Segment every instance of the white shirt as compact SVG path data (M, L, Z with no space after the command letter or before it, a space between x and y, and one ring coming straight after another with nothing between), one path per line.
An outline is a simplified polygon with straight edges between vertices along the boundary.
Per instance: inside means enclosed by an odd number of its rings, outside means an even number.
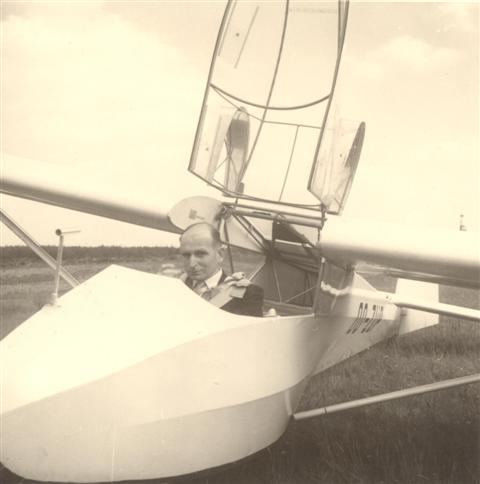
M216 287L219 283L222 276L222 269L219 269L218 271L209 278L204 281L203 281L208 288L209 289Z
M205 299L210 300L213 295L211 291L218 285L222 276L222 270L220 269L209 278L205 280L201 280L195 281L191 288L195 293Z

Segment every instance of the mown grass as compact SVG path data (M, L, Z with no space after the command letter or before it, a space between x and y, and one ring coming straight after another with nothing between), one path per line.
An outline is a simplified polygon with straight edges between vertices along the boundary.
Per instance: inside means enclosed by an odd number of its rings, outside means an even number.
M480 483L480 384L468 386L363 408L306 421L292 422L283 437L268 449L231 467L196 478L181 479L186 483L200 482L211 484L258 484L262 483L299 484L319 483L328 484L424 484L467 484ZM311 381L301 401L299 411L454 377L480 372L480 326L452 318L441 318L440 325L384 342L369 350L320 374ZM53 283L52 272L40 262L29 260L27 264L20 264L14 256L3 260L0 291L2 302L0 332L1 338L42 306L48 299ZM67 260L67 268L80 280L84 280L114 262L137 269L156 273L165 262L177 264L178 260L174 251L142 252L141 247L124 251L120 256L92 251L79 261ZM440 299L444 302L479 308L479 292L442 286ZM1 484L27 482L1 468L0 479ZM370 281L381 290L392 289L392 281L377 276ZM62 292L68 287L62 284Z

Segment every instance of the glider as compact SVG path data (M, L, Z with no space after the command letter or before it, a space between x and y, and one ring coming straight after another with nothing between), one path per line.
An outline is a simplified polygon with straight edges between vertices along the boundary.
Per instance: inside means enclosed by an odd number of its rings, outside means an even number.
M479 323L480 311L438 303L438 283L479 288L478 235L465 231L432 231L347 219L342 215L359 161L366 130L365 123L342 120L335 107L349 8L348 2L326 3L313 22L287 2L229 2L220 25L188 170L218 190L218 198L192 196L166 207L156 207L142 200L128 200L95 190L81 177L64 176L60 170L40 170L38 163L2 154L2 193L178 234L191 224L204 220L218 227L227 248L238 247L257 253L259 262L248 278L265 289L265 317L238 316L224 311L197 296L178 279L112 266L80 284L48 254L4 211L1 219L74 287L44 307L0 341L2 464L23 478L45 481L92 482L161 478L184 475L238 461L274 443L292 421L381 401L480 381L479 374L297 414L296 406L311 377L387 338L435 325L442 313ZM377 291L359 272L368 268L399 278L395 293Z

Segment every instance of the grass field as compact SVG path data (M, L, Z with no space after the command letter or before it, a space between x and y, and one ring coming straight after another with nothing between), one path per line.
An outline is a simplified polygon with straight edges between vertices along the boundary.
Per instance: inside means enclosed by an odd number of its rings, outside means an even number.
M290 424L284 436L268 449L247 460L198 480L185 479L181 482L200 482L212 484L257 484L264 483L295 484L319 483L330 484L345 483L388 484L438 483L461 484L480 483L480 385L477 384L398 401L376 405L348 412ZM480 372L480 326L450 318L442 318L439 325L386 342L322 373L311 381L300 404L302 410L454 377ZM2 300L0 332L2 338L38 309L47 301L53 285L53 273L40 262L21 250L2 250L0 295ZM133 249L105 248L77 250L66 248L66 267L80 280L84 280L113 263L156 273L164 262L175 261L175 253L170 249L137 248ZM442 287L440 299L444 302L479 308L479 292ZM2 467L0 474L0 484L27 482ZM380 289L391 289L393 282L376 276L371 282Z

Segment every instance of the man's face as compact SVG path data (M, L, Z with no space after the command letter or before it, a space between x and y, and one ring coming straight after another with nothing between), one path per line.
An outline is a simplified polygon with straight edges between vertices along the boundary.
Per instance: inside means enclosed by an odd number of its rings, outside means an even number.
M190 278L195 281L202 281L207 279L216 273L220 269L223 258L223 250L221 245L216 246L213 241L209 232L201 229L199 230L192 229L183 234L180 243L180 250L185 271Z

